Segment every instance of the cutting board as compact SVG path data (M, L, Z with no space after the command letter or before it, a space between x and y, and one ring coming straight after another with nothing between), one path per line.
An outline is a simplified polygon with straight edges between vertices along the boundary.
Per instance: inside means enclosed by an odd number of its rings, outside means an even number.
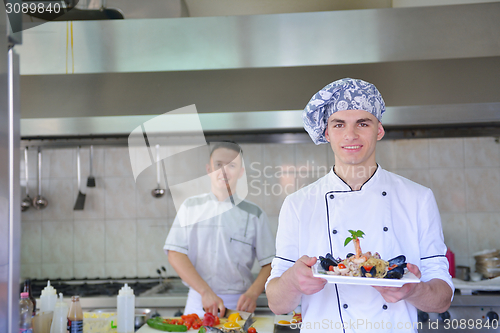
M274 316L255 316L256 322L251 326L256 327L257 333L273 333L274 327ZM140 328L136 333L160 333L163 332L152 328L146 324ZM191 333L198 332L198 329L191 329L186 332Z

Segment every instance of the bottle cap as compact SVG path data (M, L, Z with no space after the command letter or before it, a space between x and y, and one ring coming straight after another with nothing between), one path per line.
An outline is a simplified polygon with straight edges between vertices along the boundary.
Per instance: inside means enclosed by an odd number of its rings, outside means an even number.
M66 307L67 309L67 305L63 300L63 293L59 293L59 297L58 300L55 305L55 308Z
M41 296L50 295L56 295L56 291L50 284L50 280L48 280L47 285L41 292Z
M119 291L119 295L134 295L133 292L133 290L129 287L127 283L125 283L125 284Z
M29 293L27 292L22 292L21 295L22 300L24 298L28 298L29 297Z

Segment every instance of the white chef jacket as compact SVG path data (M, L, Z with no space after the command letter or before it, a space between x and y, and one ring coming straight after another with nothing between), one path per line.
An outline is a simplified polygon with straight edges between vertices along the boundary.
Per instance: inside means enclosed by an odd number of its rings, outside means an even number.
M443 279L454 290L445 255L446 251L438 208L431 190L402 177L378 167L373 176L357 191L352 191L348 185L332 171L312 184L290 195L285 199L280 213L276 244L277 255L272 264L272 271L268 281L281 275L303 255L318 257L331 253L335 257L345 258L349 252L355 252L353 242L344 247L344 240L351 235L348 230L362 230L366 235L359 241L363 252L377 252L386 260L404 254L409 262L417 265L422 273L421 281L428 281L434 278ZM405 301L387 303L377 290L370 286L349 285L328 283L323 290L315 294L302 296L302 310L303 322L301 332L371 332L376 331L417 332L417 309Z
M233 207L229 197L224 201L220 202L212 192L188 198L181 206L166 240L164 247L166 253L171 250L186 254L199 274L203 278L216 294L220 296L224 294L242 294L247 291L254 280L251 271L256 258L261 266L270 264L275 255L275 239L270 228L267 216L263 210L253 203L243 200ZM214 216L204 220L202 216ZM190 225L189 221L201 221ZM241 198L234 201L239 202ZM184 219L184 224L180 222Z

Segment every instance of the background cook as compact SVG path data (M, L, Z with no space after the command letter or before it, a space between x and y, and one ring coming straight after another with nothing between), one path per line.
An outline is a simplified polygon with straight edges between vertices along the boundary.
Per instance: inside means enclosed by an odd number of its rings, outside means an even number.
M189 198L180 207L164 246L169 262L190 289L184 313L196 313L201 317L205 311L215 315L219 312L222 317L226 308L241 310L251 312L255 310L257 297L262 293L271 269L270 264L275 255L274 238L271 231L267 216L263 210L255 204L237 197L236 190L237 181L245 174L241 147L233 142L220 142L214 144L211 150L209 162L205 167L211 182L211 192ZM262 267L254 282L251 270L256 258ZM193 224L192 221L201 221Z

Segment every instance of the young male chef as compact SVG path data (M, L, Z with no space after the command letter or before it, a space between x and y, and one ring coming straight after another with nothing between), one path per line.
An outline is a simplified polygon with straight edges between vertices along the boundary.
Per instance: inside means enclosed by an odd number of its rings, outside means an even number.
M381 121L385 106L381 95L374 85L358 79L347 78L333 82L314 95L303 112L304 126L315 144L329 143L335 156L335 165L326 176L287 197L281 209L276 242L276 257L272 263L272 271L267 283L266 290L270 308L276 315L291 312L301 303L303 321L301 332L369 332L378 331L417 332L417 309L428 312L444 312L450 305L454 289L448 269L439 212L431 190L383 169L375 160L376 143L385 135ZM363 251L377 252L387 260L403 254L407 257L408 270L420 278L421 283L405 284L401 287L378 287L329 283L325 279L313 277L311 269L319 257L331 252L335 258L345 258L349 252L354 252L353 241L344 247L344 241L352 234L347 230L362 230L366 235L359 241Z
M180 207L164 246L169 262L189 288L188 297L184 314L196 313L201 317L206 311L223 316L226 308L251 312L255 311L257 298L262 293L271 269L270 264L275 255L275 239L272 235L266 213L255 204L237 197L235 192L237 180L244 175L242 151L239 145L233 142L220 142L213 145L206 169L211 181L211 193L188 198ZM256 258L262 267L254 282L251 270ZM214 210L221 213L214 214Z

